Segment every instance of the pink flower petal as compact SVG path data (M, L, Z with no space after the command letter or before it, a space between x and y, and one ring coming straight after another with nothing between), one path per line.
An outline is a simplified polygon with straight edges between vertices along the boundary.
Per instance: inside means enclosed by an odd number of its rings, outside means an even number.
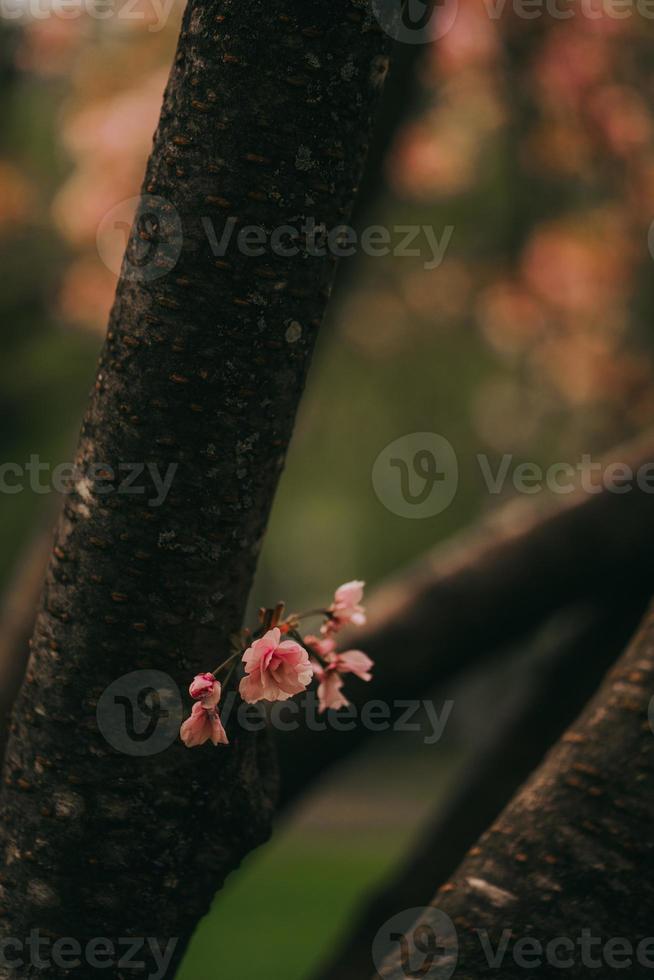
M328 710L338 710L341 708L349 706L349 702L342 694L343 681L340 675L335 671L328 671L323 673L322 679L318 689L319 707L320 714Z
M374 666L374 662L366 654L361 651L355 650L351 650L338 655L337 658L337 669L342 673L352 673L364 681L370 681L372 677L371 671Z
M366 621L365 610L361 604L365 583L358 580L343 584L337 589L334 597L334 601L329 609L331 618L323 625L321 632L327 636L338 631L349 623L362 626Z
M313 672L307 651L297 642L289 640L281 641L281 630L274 628L252 644L244 653L243 660L247 676L241 681L240 692L243 699L250 704L260 700L282 701L305 690L312 678Z
M223 744L228 744L228 740L217 710L215 707L208 709L198 702L193 707L191 715L182 725L180 729L180 738L188 748L197 747L210 740L214 745Z

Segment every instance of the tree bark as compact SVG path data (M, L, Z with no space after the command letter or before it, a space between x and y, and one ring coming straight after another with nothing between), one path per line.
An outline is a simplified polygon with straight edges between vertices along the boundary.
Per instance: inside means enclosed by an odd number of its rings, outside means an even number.
M620 649L634 632L645 607L646 599L617 608L587 607L555 616L529 646L529 666L521 670L528 675L521 690L509 712L498 717L490 711L485 739L449 797L402 865L360 911L350 926L348 937L327 965L315 975L322 980L355 980L370 973L372 947L377 930L400 909L424 906L429 902L437 885L447 881L476 840L494 821L592 695Z
M144 199L133 228L77 458L80 475L60 520L35 633L27 677L15 708L1 800L3 870L1 900L3 935L24 941L32 929L84 943L95 937L178 940L166 977L172 977L189 938L224 878L269 832L274 790L268 741L230 725L231 747L189 751L176 743L150 758L121 753L102 736L95 718L102 694L113 681L135 670L162 670L183 693L196 670L211 669L229 653L229 638L239 625L333 273L330 259L270 254L255 259L236 249L216 259L200 218L211 217L219 237L228 214L265 229L300 224L309 215L331 228L348 218L362 167L379 89L375 65L388 46L363 2L304 0L190 0L143 188L164 203ZM125 464L176 467L171 493L160 507L145 474L132 486L146 493L117 492ZM0 965L0 976L42 976L28 956L17 974ZM89 975L85 964L72 970L52 965L48 976ZM148 949L142 950L146 972L159 969ZM98 480L89 475L95 465L107 475Z
M620 953L621 970L628 967L630 978L652 975L652 913L654 909L654 884L652 880L654 801L654 735L648 712L654 690L654 615L650 610L640 632L577 722L569 729L545 761L438 893L432 904L451 919L458 935L458 951L443 920L434 922L433 912L420 917L443 947L432 967L433 976L452 977L454 957L459 956L455 976L468 980L495 975L515 979L526 976L525 946L519 941L528 937L539 941L545 951L552 940L565 936L567 948L556 947L540 955L540 966L534 962L533 946L529 948L530 976L558 976L562 967L552 960L566 960L568 977L606 976L616 968L615 948L604 948L608 940L626 940L634 946L630 965ZM385 980L405 978L399 943L378 973ZM488 961L505 939L504 961L492 968ZM416 932L409 928L409 949L414 965L423 958L412 945ZM638 950L643 939L650 938L647 966ZM590 951L584 948L584 934L601 939Z
M654 497L634 480L629 493L603 492L554 497L537 504L515 501L491 515L490 519L445 546L441 545L376 590L370 604L369 626L344 637L344 649L350 644L367 651L377 664L371 683L348 685L348 695L358 711L368 701L379 700L392 706L399 699L423 698L427 692L503 650L544 623L554 612L588 599L600 599L612 608L650 596L654 585L654 523L651 519ZM283 805L291 804L313 780L351 752L367 737L366 729L359 723L349 731L304 729L279 736ZM630 466L634 473L654 459L652 435L611 451L604 463L619 462Z

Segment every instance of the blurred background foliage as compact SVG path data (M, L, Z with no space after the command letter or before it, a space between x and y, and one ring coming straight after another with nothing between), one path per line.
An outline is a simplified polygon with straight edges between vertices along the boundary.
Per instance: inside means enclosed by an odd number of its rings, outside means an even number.
M430 257L352 257L322 335L262 559L254 599L257 605L284 596L295 608L321 602L339 582L357 576L372 584L499 503L483 486L475 453L547 463L601 451L649 425L654 417L651 329L654 289L648 234L654 215L654 65L651 21L636 13L620 18L607 15L599 4L568 3L573 16L521 19L507 4L500 18L481 0L460 0L452 29L417 57L415 88L384 164L382 188L369 208L367 223L455 229L444 260L436 269L424 268ZM148 0L139 0L143 20L47 17L0 22L0 259L1 263L0 456L23 465L34 453L53 466L70 458L115 286L115 275L102 263L95 243L99 224L112 207L138 193L182 12L178 2L163 31L152 19ZM427 812L447 791L458 764L471 745L460 722L441 745L425 748L418 737L379 737L356 770L339 773L316 792L264 853L253 855L200 930L181 975L182 980L213 977L212 952L221 949L221 970L232 980L301 980L319 960L361 895L399 859ZM386 509L373 492L370 472L379 453L394 439L418 431L442 433L454 444L460 463L460 489L450 509L430 520L406 520ZM28 491L0 497L0 573L6 581L49 497Z

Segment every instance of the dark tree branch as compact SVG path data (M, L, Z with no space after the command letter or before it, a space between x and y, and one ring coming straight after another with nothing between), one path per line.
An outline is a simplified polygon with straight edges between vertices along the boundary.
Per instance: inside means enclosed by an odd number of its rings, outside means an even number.
M537 662L530 665L528 681L508 715L497 718L489 710L489 733L449 799L402 866L362 910L350 928L348 938L324 970L319 972L320 980L357 980L370 974L372 942L383 923L400 910L428 905L438 883L445 883L480 835L494 822L510 799L541 761L546 752L577 715L598 686L604 674L636 628L647 600L643 597L618 608L584 608L564 617L557 615L536 640Z
M136 669L164 670L183 692L193 672L215 666L228 651L229 635L238 629L333 272L330 261L270 254L256 260L235 249L216 259L199 218L212 217L219 237L228 214L270 230L312 217L331 228L349 216L364 160L378 91L375 62L386 55L387 41L360 0L247 0L190 0L143 189L164 203L145 201L136 220L77 457L80 473L137 462L176 469L172 491L160 507L151 506L152 485L142 481L146 494L102 493L90 476L81 477L62 514L35 631L28 675L15 708L2 792L2 934L24 940L35 926L51 937L154 937L179 940L166 976L172 977L190 935L226 875L269 833L274 779L267 739L247 734L232 724L230 748L188 751L178 743L149 759L119 753L101 736L96 720L97 701L108 684ZM180 218L184 244L175 267L162 276L177 240L176 218ZM12 977L43 975L28 963ZM157 965L145 952L146 972ZM71 975L54 967L48 976Z
M512 954L519 938L534 937L544 946L561 936L572 942L573 951L556 949L556 955L566 960L575 955L565 972L572 977L606 974L611 966L597 956L608 939L621 937L632 943L634 952L629 976L648 977L652 969L636 962L635 952L641 940L650 937L654 894L652 877L654 802L654 736L647 712L654 690L654 616L650 611L640 632L575 725L568 730L554 750L437 894L433 904L453 920L458 934L459 958L456 975L471 980L492 975L486 952L496 950L503 937L507 942L506 957L494 975L516 980L525 976L525 963L517 964ZM380 974L386 980L400 980L406 976L398 951L390 956ZM585 929L603 941L593 949L595 969L582 959L580 942ZM560 970L549 961L532 975L557 976ZM486 950L478 932L487 932ZM453 952L450 940L444 943Z
M367 651L377 664L372 683L348 686L348 694L358 709L368 700L381 700L391 705L396 699L419 698L436 685L444 683L530 633L556 611L586 599L600 598L615 607L654 590L654 497L634 483L629 493L604 492L549 498L544 506L515 502L495 513L486 523L446 547L441 546L375 591L370 607L370 626L345 638L344 647L351 643ZM314 779L354 750L367 734L359 724L351 732L303 730L279 737L283 803L291 803ZM652 436L612 451L608 460L628 464L635 473L654 458Z

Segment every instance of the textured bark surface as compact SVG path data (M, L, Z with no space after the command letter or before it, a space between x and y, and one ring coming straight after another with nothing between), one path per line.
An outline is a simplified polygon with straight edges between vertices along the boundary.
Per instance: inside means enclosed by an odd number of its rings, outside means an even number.
M576 724L569 729L546 760L439 892L433 904L453 920L458 936L458 967L450 971L453 943L441 932L444 950L428 975L475 980L492 976L510 978L566 975L571 977L610 976L618 968L631 977L652 976L654 942L646 950L650 966L636 960L637 947L653 935L654 885L651 872L654 865L654 735L647 713L654 691L654 615L650 610L641 631ZM529 950L531 969L517 963L514 955L526 953L517 943L528 936L546 945L558 937L573 942L574 951L559 946L549 954L569 963L566 968L556 967L549 958L541 967L535 966L533 946ZM399 942L380 973L385 980L405 978ZM490 967L478 931L488 931L487 949L497 952L505 930L506 951L502 964ZM608 952L616 961L607 962L604 945L611 940L625 939L634 946L630 964L615 946ZM582 943L585 930L598 939L585 961ZM414 947L414 963L423 959Z
M637 628L647 601L643 596L642 601L615 608L586 607L556 616L529 645L529 667L518 667L516 702L506 714L490 712L483 744L406 860L349 924L347 940L316 975L321 980L357 980L370 974L372 945L379 928L399 910L424 906L430 902L437 884L446 882L478 838L494 821L598 687L607 669L615 660L616 650L622 649Z
M376 590L369 605L369 626L345 637L344 648L351 644L367 651L377 664L371 684L349 684L348 696L359 710L366 701L381 700L391 705L399 699L418 698L532 632L555 611L600 596L611 609L654 592L654 497L633 483L628 493L603 492L553 497L534 505L519 500L495 512L489 520L447 545L441 545ZM283 803L291 803L312 781L354 750L368 735L359 724L350 731L300 731L279 737ZM634 472L654 458L654 443L650 434L632 444L613 449L605 460L629 464Z
M143 190L164 200L153 223L148 204L136 221L78 453L79 471L141 462L178 468L166 503L152 507L152 483L141 478L144 495L99 492L113 483L80 476L62 514L35 633L27 677L15 709L1 800L3 862L0 901L2 934L24 941L33 928L53 937L150 937L178 941L170 978L191 933L227 873L269 833L274 783L267 741L230 725L231 748L188 751L178 743L148 759L118 752L101 736L96 719L97 702L106 686L134 669L161 669L185 692L190 676L199 669L211 669L228 654L228 637L238 628L334 268L329 259L267 255L255 259L234 250L216 259L200 219L209 216L219 237L228 215L269 230L310 216L332 228L349 216L367 145L387 43L363 2L306 0L190 0ZM178 216L183 230L182 250L173 269L165 268ZM36 967L27 965L3 976L43 976ZM86 966L60 974L89 976ZM145 951L146 973L156 967ZM152 278L157 262L165 274Z

